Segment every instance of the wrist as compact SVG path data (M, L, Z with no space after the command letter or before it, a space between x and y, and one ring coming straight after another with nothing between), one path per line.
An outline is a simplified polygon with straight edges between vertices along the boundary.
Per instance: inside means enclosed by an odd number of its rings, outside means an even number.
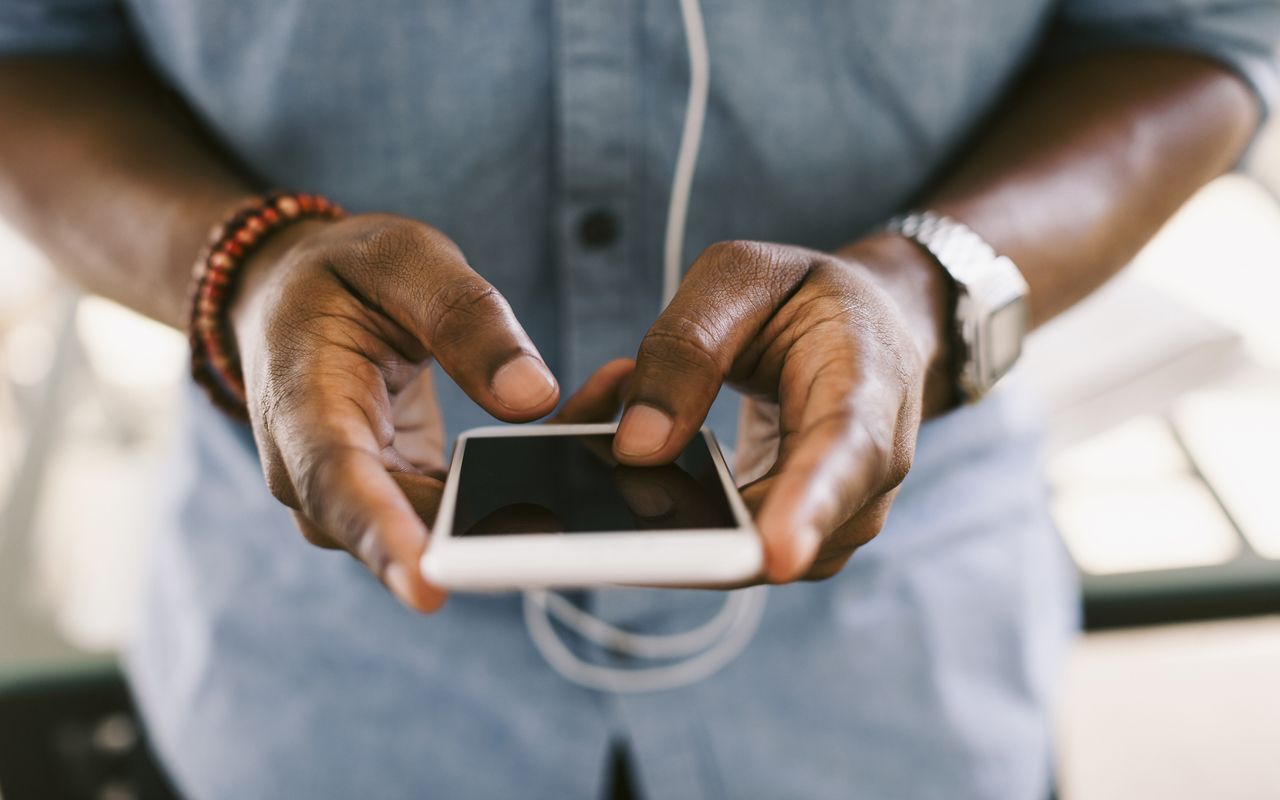
M955 347L954 317L955 289L951 279L924 248L904 236L881 231L840 250L837 255L855 260L866 268L882 289L891 296L903 314L920 358L923 375L923 414L926 418L943 413L958 403L954 365Z
M237 329L244 326L244 314L237 313L233 320L232 306L238 295L243 298L244 269L250 260L269 248L279 246L284 234L308 219L321 218L333 219L343 215L343 211L326 198L310 194L278 192L243 202L226 221L212 230L209 244L201 255L193 272L189 324L192 377L205 388L212 402L234 417L247 418L245 389ZM257 282L248 294L257 296L263 269L257 269ZM255 264L271 263L263 258Z
M231 335L242 354L260 338L260 313L274 286L272 279L278 276L278 267L289 258L291 252L319 230L332 224L335 220L323 218L300 219L277 231L256 250L246 258L240 268L237 289L228 301L227 318Z

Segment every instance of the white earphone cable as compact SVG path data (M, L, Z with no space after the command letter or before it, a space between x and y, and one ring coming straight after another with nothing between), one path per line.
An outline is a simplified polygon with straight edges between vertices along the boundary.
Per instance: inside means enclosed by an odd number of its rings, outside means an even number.
M669 202L664 245L664 275L662 307L666 307L674 296L681 279L682 251L690 196L706 112L709 89L709 55L704 23L699 0L679 0L689 60L689 85L684 123L678 151Z
M721 609L709 620L696 628L677 634L646 635L630 632L609 624L578 607L561 595L551 592L542 592L545 599L538 601L563 625L585 639L618 654L637 658L656 659L679 658L692 655L708 648L727 632L746 599L744 593L730 593Z
M524 621L533 643L550 666L566 679L595 690L615 692L643 692L676 688L700 681L733 660L752 640L765 608L767 588L760 586L728 593L724 605L709 621L689 631L667 635L646 635L625 631L590 614L562 596L545 590L525 591L523 601ZM703 18L698 0L679 0L689 59L690 78L685 118L672 182L664 244L662 309L670 303L681 280L682 252L690 196L705 117L709 85L709 58ZM551 617L581 637L617 655L646 659L685 659L661 666L624 669L588 663L572 652L552 626Z
M537 648L550 665L563 677L588 688L618 693L632 693L667 690L689 685L710 676L734 659L751 642L763 614L765 587L752 587L732 596L724 607L733 611L724 635L710 648L699 654L668 665L634 669L622 669L588 663L570 651L552 627L549 608L546 604L547 592L540 590L525 592L523 604L525 623ZM734 596L742 598L742 602L733 603Z

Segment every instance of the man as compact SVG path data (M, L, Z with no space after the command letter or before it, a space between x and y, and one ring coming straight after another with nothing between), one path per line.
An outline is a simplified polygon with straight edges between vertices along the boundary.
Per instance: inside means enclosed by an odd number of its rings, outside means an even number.
M327 0L263 4L88 0L5 0L0 10L0 206L83 285L182 328L191 261L227 210L264 185L326 194L355 213L346 219L289 224L248 259L229 311L252 430L191 393L181 507L155 548L145 623L131 657L132 679L164 761L192 797L598 797L608 753L623 752L645 797L1044 797L1053 782L1048 718L1055 672L1075 623L1072 574L1049 525L1034 453L1038 421L1015 384L972 404L989 386L957 385L974 355L954 341L963 283L915 220L882 229L895 212L926 209L952 231L969 229L1021 270L1032 325L1044 322L1114 274L1192 191L1240 159L1273 88L1280 9L1268 2L703 1L712 75L708 117L694 180L679 292L660 309L662 224L686 101L686 38L676 1L349 4ZM531 422L558 407L561 386L582 386L560 419L607 419L623 407L615 454L627 464L658 464L675 455L705 418L731 441L733 398L708 411L723 383L745 392L739 462L763 477L743 489L765 543L770 604L752 647L718 674L686 689L635 695L600 694L560 679L528 643L515 597L456 597L432 618L398 607L370 571L410 610L435 611L445 598L418 574L445 435L490 419ZM581 601L605 620L642 630L674 630L708 612L709 593L628 590L587 594ZM349 550L368 570L309 545Z

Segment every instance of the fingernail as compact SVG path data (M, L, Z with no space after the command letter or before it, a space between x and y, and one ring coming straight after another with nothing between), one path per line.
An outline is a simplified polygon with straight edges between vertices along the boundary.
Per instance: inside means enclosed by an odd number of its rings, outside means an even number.
M554 380L540 360L526 354L516 357L499 368L494 375L491 388L499 402L513 411L527 411L541 406L554 394L556 387Z
M648 481L634 480L628 480L619 484L619 488L627 503L635 513L647 518L659 517L668 513L673 509L675 502L671 496L662 486Z
M665 413L652 406L637 403L627 410L623 417L616 435L616 446L620 454L633 457L645 457L657 452L665 444L673 429L673 420Z
M384 574L384 582L401 603L412 609L418 608L410 581L410 577L403 565L393 562L386 567Z

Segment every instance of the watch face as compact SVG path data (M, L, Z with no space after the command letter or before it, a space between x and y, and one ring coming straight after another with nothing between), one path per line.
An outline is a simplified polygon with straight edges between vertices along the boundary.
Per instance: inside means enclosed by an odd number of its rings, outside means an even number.
M993 311L988 319L988 331L987 352L989 359L990 380L993 382L1008 371L1020 355L1021 345L1027 326L1025 298L1016 297L1003 306Z

